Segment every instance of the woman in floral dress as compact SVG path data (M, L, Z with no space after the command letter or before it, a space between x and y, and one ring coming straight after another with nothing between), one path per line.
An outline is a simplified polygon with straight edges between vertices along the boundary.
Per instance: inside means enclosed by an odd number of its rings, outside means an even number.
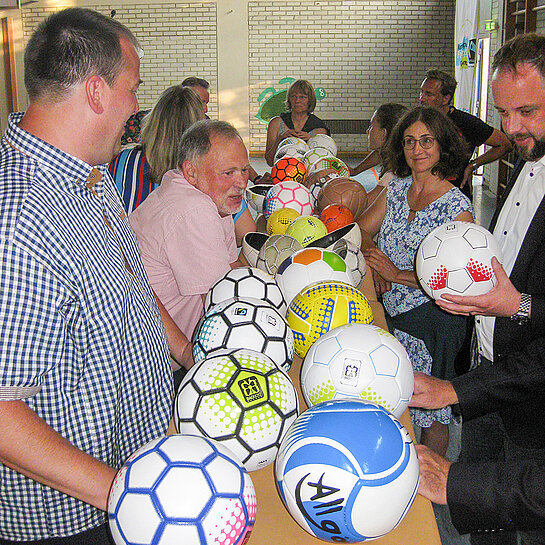
M447 180L456 176L468 152L454 124L442 113L430 108L420 107L406 114L393 129L384 149L385 164L396 176L358 222L362 230L363 240L362 246L367 264L371 268L377 294L382 295L382 301L388 317L395 317L411 311L420 318L419 309L428 316L431 300L420 288L415 274L414 265L416 253L423 238L436 227L453 220L473 222L471 201ZM443 455L448 445L448 426L451 416L450 408L435 411L411 409L413 423L421 428L421 442ZM405 347L415 370L431 374L433 360L424 341L395 327L391 331ZM454 335L453 327L460 328L461 339L466 328L462 320L438 334ZM425 327L433 328L438 324L436 319L426 325L423 317ZM376 246L372 239L377 233L378 241ZM433 306L432 312L443 312Z

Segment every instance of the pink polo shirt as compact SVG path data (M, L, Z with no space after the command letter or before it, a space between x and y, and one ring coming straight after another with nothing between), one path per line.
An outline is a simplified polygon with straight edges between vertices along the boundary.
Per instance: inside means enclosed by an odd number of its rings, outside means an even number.
M165 174L159 187L149 195L143 203L131 213L129 219L137 237L144 265L153 289L176 323L187 337L191 338L194 328L203 313L202 294L206 294L213 283L230 270L230 264L237 259L237 250L232 216L221 217L214 202L210 197L187 182L180 170L170 170Z

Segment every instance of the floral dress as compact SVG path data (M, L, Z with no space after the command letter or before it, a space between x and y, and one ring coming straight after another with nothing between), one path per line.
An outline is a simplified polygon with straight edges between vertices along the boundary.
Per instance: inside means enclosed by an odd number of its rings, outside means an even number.
M387 187L386 211L378 239L378 246L400 270L414 270L416 253L423 238L436 227L453 220L461 213L467 211L473 213L471 202L458 188L453 188L418 212L411 222L407 222L410 211L407 201L407 193L412 183L412 177L402 179L394 178ZM420 289L392 282L392 289L382 295L385 310L392 316L405 312L430 301L429 297ZM393 333L406 349L414 370L430 375L432 366L432 359L423 341L395 328ZM450 421L451 413L450 407L438 410L411 409L412 422L421 427L429 427L434 420L445 424Z

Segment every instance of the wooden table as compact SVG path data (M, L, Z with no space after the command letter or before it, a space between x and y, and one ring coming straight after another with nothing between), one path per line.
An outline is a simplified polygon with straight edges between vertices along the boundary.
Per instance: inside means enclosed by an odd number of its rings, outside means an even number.
M295 522L284 506L277 491L274 473L274 464L250 473L257 495L257 513L256 524L247 545L305 545L322 544L325 542L310 535ZM398 527L385 536L372 542L378 545L442 545L439 536L431 503L418 494L410 510ZM376 299L370 275L368 275L362 288L371 305L374 315L374 324L386 328L383 307ZM297 356L289 373L298 391L301 413L307 408L301 393L299 376L302 362ZM400 419L414 440L414 430L407 410Z

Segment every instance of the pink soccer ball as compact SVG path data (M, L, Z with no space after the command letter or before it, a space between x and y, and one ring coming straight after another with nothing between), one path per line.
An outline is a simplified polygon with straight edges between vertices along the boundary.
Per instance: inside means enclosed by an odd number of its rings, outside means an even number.
M295 210L302 216L308 216L313 214L313 199L308 188L300 183L293 181L285 181L276 184L270 188L265 198L264 209L264 215L267 220L274 211L284 208L291 208Z

